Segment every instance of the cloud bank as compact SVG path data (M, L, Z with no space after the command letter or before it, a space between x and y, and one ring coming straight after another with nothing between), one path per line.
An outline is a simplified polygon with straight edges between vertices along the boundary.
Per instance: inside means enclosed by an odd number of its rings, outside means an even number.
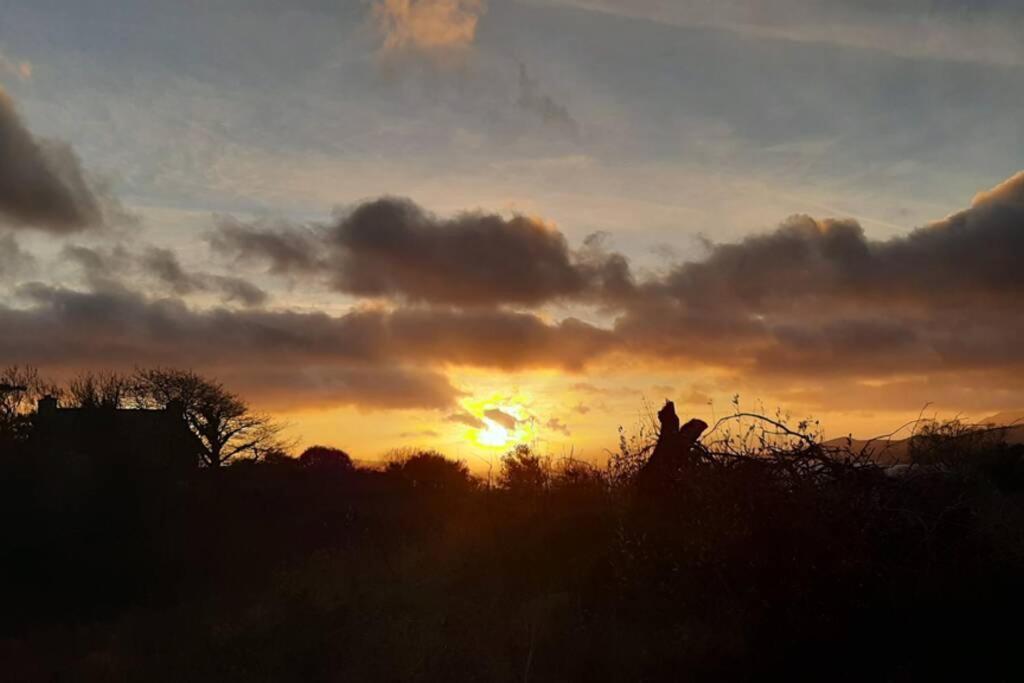
M301 384L312 389L307 395L297 391L291 396L295 405L329 399L369 407L450 408L459 394L441 372L448 365L462 365L507 371L548 366L576 371L614 345L610 333L571 319L552 325L531 314L494 311L358 310L342 316L269 310L197 309L176 298L152 298L120 288L86 293L32 282L17 289L24 307L0 306L0 328L10 331L0 339L0 355L7 363L24 363L68 370L85 367L122 368L137 365L170 365L191 367L234 379L240 387L256 391L256 398L274 397Z
M435 217L407 200L383 199L361 205L332 226L292 228L294 235L235 223L219 240L234 244L237 255L264 260L271 270L324 277L339 291L361 297L382 298L409 307L393 320L397 329L430 329L429 338L417 338L416 348L434 361L510 368L525 365L517 353L529 349L530 362L579 369L605 354L619 352L658 362L683 362L759 377L878 379L902 374L1005 370L1017 374L1022 366L1017 340L1024 338L1024 316L1018 304L1024 294L1024 172L977 196L970 208L891 240L871 240L856 221L793 216L773 231L732 243L709 244L706 258L677 264L658 276L636 277L624 256L606 251L596 236L574 251L560 231L538 219L469 213L450 218ZM504 311L505 306L537 308L553 302L598 308L608 321L601 327L573 320L548 324L531 314ZM474 344L464 343L470 328Z
M616 334L641 352L661 354L781 376L823 374L868 377L1000 367L1017 372L1023 364L1017 342L1024 331L1024 316L1018 304L1024 294L1024 271L1019 267L1024 248L1024 174L1018 174L990 192L979 194L970 208L904 235L886 241L869 240L857 222L793 217L773 232L732 244L712 245L706 260L681 264L662 278L641 284L637 296L615 324Z
M435 215L407 199L389 197L363 202L325 224L304 224L219 217L207 242L231 266L261 265L268 273L364 300L342 316L270 308L267 292L234 272L196 272L165 247L63 245L62 261L77 265L85 289L25 281L35 260L9 235L0 236L0 278L16 285L16 300L0 306L0 358L65 369L130 364L182 365L210 371L265 399L380 408L432 408L448 412L450 421L477 426L479 419L454 410L460 392L446 377L447 368L462 367L513 371L550 368L577 373L619 354L640 362L727 370L741 377L795 382L868 380L912 382L914 377L942 378L968 372L986 387L1019 387L1024 367L1018 344L1023 337L1024 172L975 197L969 208L890 240L872 240L856 221L793 216L774 230L732 243L708 243L705 258L676 264L657 274L638 275L624 256L607 249L598 233L575 248L557 227L537 217L469 211L447 217ZM0 106L0 213L10 225L65 234L104 224L106 198L95 192L68 146L34 138L4 94ZM384 3L414 23L455 11L456 4ZM572 316L550 320L541 310L585 310L590 323ZM209 306L210 296L236 307Z

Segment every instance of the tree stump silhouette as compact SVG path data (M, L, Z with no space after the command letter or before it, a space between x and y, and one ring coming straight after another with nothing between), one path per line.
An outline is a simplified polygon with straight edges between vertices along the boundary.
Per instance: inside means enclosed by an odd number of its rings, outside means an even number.
M694 460L694 448L700 436L709 426L701 420L694 419L681 426L673 401L667 401L658 414L660 425L659 437L655 449L645 465L641 469L637 478L638 488L644 492L656 492L672 485Z

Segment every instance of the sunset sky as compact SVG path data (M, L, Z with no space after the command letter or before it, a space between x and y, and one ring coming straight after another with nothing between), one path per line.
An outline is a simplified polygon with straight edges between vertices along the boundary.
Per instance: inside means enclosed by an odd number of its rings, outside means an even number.
M778 0L4 0L0 2L0 365L31 364L60 379L80 371L167 364L208 373L287 423L302 445L325 442L368 460L402 444L436 447L477 467L521 440L551 452L600 459L651 405L672 397L683 413L709 419L729 414L732 402L820 419L828 436L886 433L921 412L975 417L1024 407L1024 4L1016 0Z

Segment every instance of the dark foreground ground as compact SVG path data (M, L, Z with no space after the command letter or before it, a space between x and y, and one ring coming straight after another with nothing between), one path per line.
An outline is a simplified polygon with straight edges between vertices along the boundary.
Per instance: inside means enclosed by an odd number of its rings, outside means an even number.
M1024 673L1019 627L1024 616L1024 472L1021 449L993 446L968 458L941 455L897 478L874 467L826 458L800 448L762 460L704 454L665 486L638 495L629 452L600 472L578 463L545 464L522 453L495 487L474 482L456 465L433 456L407 457L383 472L357 470L342 463L263 462L173 476L126 466L62 468L14 453L5 455L0 491L2 533L0 659L6 681L387 681L448 680L510 681L775 680L1019 680Z

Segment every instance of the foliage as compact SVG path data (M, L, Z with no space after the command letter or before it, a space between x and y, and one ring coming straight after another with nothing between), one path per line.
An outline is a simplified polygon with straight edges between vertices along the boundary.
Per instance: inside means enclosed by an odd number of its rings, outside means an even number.
M346 472L352 471L354 467L350 456L343 450L331 447L321 446L313 446L306 449L299 457L299 463L304 467L321 471Z
M466 493L476 485L467 466L464 462L449 459L437 451L416 449L399 449L390 453L388 462L385 468L385 473L421 491L456 493Z
M501 462L501 468L498 481L500 487L512 493L523 495L534 495L542 493L547 489L551 478L551 467L549 459L535 453L528 445L520 444L503 456Z

